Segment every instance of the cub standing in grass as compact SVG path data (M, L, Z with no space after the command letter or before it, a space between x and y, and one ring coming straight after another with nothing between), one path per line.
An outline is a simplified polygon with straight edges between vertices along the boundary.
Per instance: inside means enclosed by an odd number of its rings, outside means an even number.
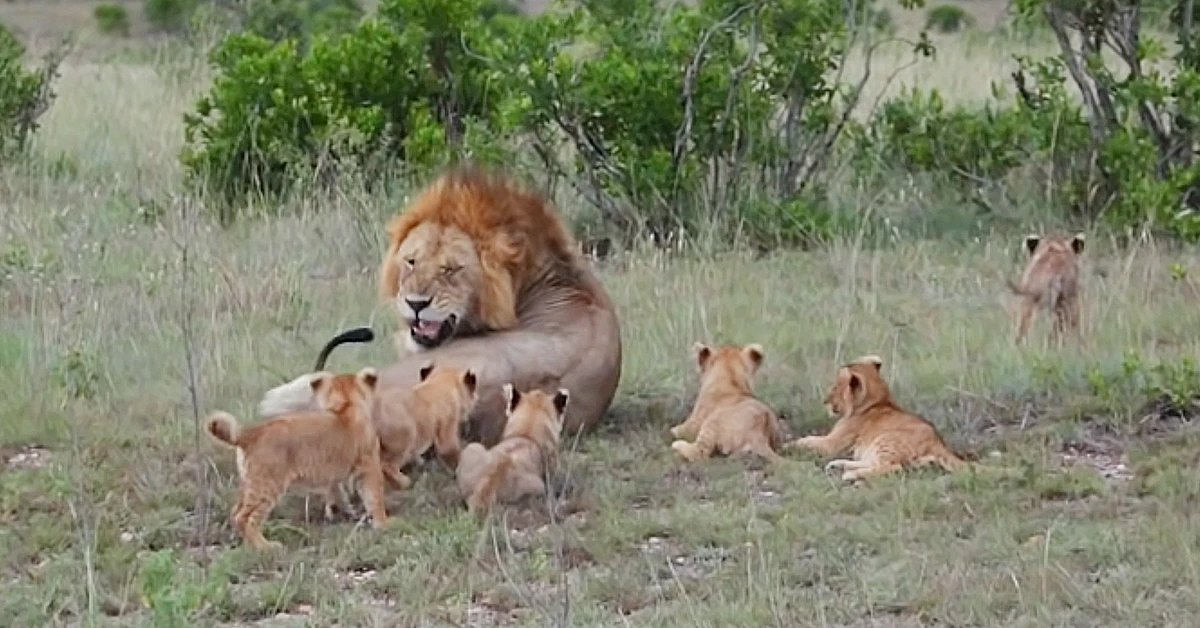
M477 401L477 378L473 371L429 364L418 369L419 383L410 390L399 395L395 389L377 395L376 405L388 405L393 409L386 413L377 412L374 416L374 425L380 441L383 472L390 485L399 490L404 490L411 486L411 480L400 470L410 463L416 461L431 447L452 470L457 466L461 450L460 429L467 420Z
M1080 314L1078 257L1084 251L1084 234L1078 233L1071 237L1028 235L1024 241L1030 257L1019 282L1008 281L1008 287L1019 297L1019 313L1015 340L1019 344L1024 340L1036 309L1040 307L1053 312L1055 337L1061 343L1065 330L1078 335Z
M544 494L546 490L544 475L557 462L558 446L569 397L568 389L559 389L553 396L536 389L522 393L516 390L510 382L503 386L507 419L501 441L489 450L479 443L470 443L462 452L456 472L458 486L465 499L469 511L477 516L485 514L497 499L504 502L515 502L527 496Z
M692 413L683 423L672 428L671 433L676 439L671 446L685 461L692 462L706 458L717 452L727 455L738 453L754 453L775 463L781 457L775 452L782 442L782 432L779 418L772 409L753 395L749 379L758 369L764 359L762 347L756 343L745 346L726 345L713 348L698 342L693 345L696 355L700 377L700 389ZM694 437L695 443L686 442Z
M852 481L899 470L908 465L937 464L950 472L962 468L966 463L949 450L933 425L923 418L905 411L897 406L880 374L882 359L876 356L864 356L840 368L835 381L824 401L831 415L840 417L826 436L805 436L788 444L788 448L808 448L828 457L852 449L852 459L835 459L827 464L826 469L843 469L842 479Z
M383 502L383 476L380 463L380 447L370 416L377 376L374 368L364 368L356 374L315 373L311 379L311 386L318 405L327 411L300 411L283 414L253 426L243 427L228 413L216 412L207 420L207 429L213 437L236 448L239 479L238 501L231 513L232 523L246 542L256 549L279 547L279 542L266 540L261 533L261 525L278 500L292 484L317 489L325 495L327 512L339 484L352 476L361 476L363 500L371 514L373 526L378 529L386 525L387 517Z

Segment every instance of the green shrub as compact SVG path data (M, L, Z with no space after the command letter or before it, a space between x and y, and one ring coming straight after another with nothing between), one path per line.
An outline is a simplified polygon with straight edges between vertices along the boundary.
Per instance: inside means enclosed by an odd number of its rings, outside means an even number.
M930 9L927 16L926 28L942 33L955 33L965 28L972 26L974 22L973 18L960 6L945 4Z
M300 185L334 183L346 175L361 177L369 183L398 165L417 173L479 151L476 142L491 143L485 129L498 127L492 122L502 101L500 71L486 62L493 44L504 40L485 27L476 10L477 0L385 0L378 18L365 20L346 35L316 36L306 51L294 38L275 42L250 31L229 36L213 51L211 62L220 71L211 90L185 119L186 145L182 159L192 179L226 202L218 203L223 221L235 218L237 206L248 196L287 194Z
M93 13L99 31L104 34L126 37L130 34L130 23L127 11L123 5L112 3L104 3L96 6Z
M277 42L290 37L306 42L315 33L348 33L363 16L363 11L356 0L248 0L242 28Z
M185 31L189 25L190 19L197 7L197 0L144 0L143 9L145 16L152 27L159 31L171 33L180 33Z
M41 67L35 70L28 70L23 61L25 47L0 23L0 163L10 160L24 150L30 137L38 127L38 119L49 107L54 97L51 87L63 55L64 49L56 50L46 57Z

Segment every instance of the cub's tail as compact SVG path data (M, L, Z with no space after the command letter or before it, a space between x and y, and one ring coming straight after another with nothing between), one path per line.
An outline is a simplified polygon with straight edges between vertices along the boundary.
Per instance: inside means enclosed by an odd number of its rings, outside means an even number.
M211 414L206 423L207 430L213 437L231 446L235 447L239 447L240 428L239 424L235 417L228 413L222 411L218 411Z
M923 462L936 464L948 472L954 472L967 467L968 463L949 449L943 444L937 444L923 458Z
M499 489L513 463L512 459L507 453L495 452L493 458L489 463L482 476L481 480L467 500L468 509L477 515L485 514L494 502Z

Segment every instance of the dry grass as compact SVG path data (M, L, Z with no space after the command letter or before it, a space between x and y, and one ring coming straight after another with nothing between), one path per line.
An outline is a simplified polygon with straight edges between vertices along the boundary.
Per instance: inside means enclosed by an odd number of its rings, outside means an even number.
M1003 305L1003 280L1020 266L1019 236L930 241L897 235L869 248L850 237L819 252L669 258L634 252L600 266L601 277L620 307L626 351L623 380L608 423L567 456L570 472L555 522L533 509L509 511L503 524L479 530L465 513L444 470L429 468L410 491L390 498L393 527L381 534L348 522L326 526L298 495L284 500L266 530L289 548L281 556L255 556L238 547L225 518L234 497L233 456L202 438L196 448L182 328L191 315L201 413L218 407L248 417L263 390L302 371L332 332L369 321L390 329L391 316L375 313L373 280L382 224L402 199L357 195L305 201L285 217L218 230L182 192L177 161L181 115L204 82L194 75L142 66L78 64L68 67L38 143L35 167L0 172L0 386L0 579L0 615L13 625L276 625L898 626L1191 625L1200 609L1200 537L1194 502L1200 495L1195 435L1140 411L1146 385L1093 383L1139 358L1132 378L1152 377L1151 365L1199 358L1198 254L1147 241L1124 249L1099 239L1089 242L1084 319L1088 341L1081 347L1016 349ZM823 473L818 460L798 454L779 470L736 459L686 467L673 460L664 429L684 416L696 385L687 350L696 339L763 343L768 355L757 389L802 434L828 426L818 401L838 362L862 353L880 353L898 399L938 424L953 445L1008 473L949 476L923 471L850 488ZM339 349L330 366L343 371L392 359L388 342ZM927 208L927 200L896 193L857 201L861 209L899 216ZM929 66L924 75L969 98L973 88ZM972 85L1005 63L993 55L970 71ZM188 283L180 255L188 241Z

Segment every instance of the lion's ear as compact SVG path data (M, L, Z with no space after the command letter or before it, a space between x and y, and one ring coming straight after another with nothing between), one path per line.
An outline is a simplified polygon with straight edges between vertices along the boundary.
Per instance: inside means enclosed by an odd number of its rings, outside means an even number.
M419 373L419 381L424 382L428 377L434 369L434 363L430 363L420 368Z
M357 373L356 378L359 384L367 391L372 391L375 389L378 382L378 373L376 369L372 367L365 367Z
M332 381L334 377L332 373L325 371L314 373L309 383L314 393L319 393L324 388L328 386Z
M743 355L750 360L752 368L757 369L763 361L764 357L764 353L763 348L760 344L754 343L743 348Z
M1032 234L1025 237L1025 246L1029 254L1033 254L1037 247L1040 242L1040 235Z
M475 392L477 384L477 378L475 374L472 370L467 370L463 376L463 383L471 393Z
M858 374L851 372L849 378L849 389L855 404L860 403L865 393L865 388L863 380Z
M513 413L520 402L521 394L510 382L503 385L503 389L506 401L506 414L510 415Z
M700 342L693 342L693 350L696 356L698 368L702 371L712 354L711 348Z
M568 389L560 388L556 393L553 399L554 406L560 418L564 415L566 409L568 404L570 394Z
M860 357L855 360L855 363L873 366L877 372L881 370L883 362L882 358L873 354Z
M1075 254L1077 255L1081 254L1084 249L1085 243L1085 234L1081 232L1074 235L1071 242L1071 247Z

